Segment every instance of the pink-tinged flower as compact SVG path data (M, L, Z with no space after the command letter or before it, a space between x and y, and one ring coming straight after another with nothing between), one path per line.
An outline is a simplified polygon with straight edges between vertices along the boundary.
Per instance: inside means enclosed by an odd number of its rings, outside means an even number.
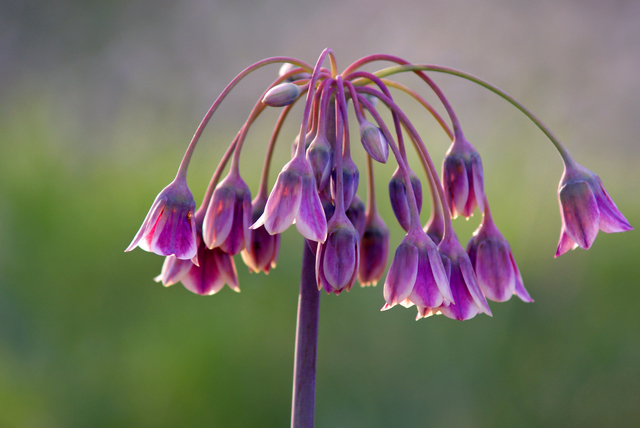
M408 199L404 179L398 167L393 174L388 186L391 205L393 211L399 223L404 230L408 231L411 223L410 218L410 212ZM422 188L420 180L413 171L409 168L409 175L416 201L419 214L422 207Z
M324 132L319 132L309 146L306 153L306 157L312 169L319 191L323 190L328 183L331 176L331 172L333 168L333 151L331 145L324 135Z
M207 209L203 223L203 239L208 248L219 248L231 255L235 255L251 243L251 232L249 228L251 219L251 196L248 186L237 173L232 172L217 185Z
M194 217L195 202L184 178L176 178L173 182L163 189L155 200L141 227L131 243L125 251L132 251L137 245L144 250L165 256L174 255L178 258L186 260L193 258L196 254L196 229Z
M397 249L385 281L383 293L386 303L382 309L386 310L399 303L407 307L415 304L418 309L418 316L442 305L453 304L454 300L444 266L437 248L431 239L426 235L422 229L416 229L408 232Z
M270 234L276 234L281 233L289 227L295 221L297 230L307 239L318 242L325 242L327 235L327 223L317 190L315 180L310 166L304 157L294 157L282 170L278 176L274 187L267 201L264 213L250 228L255 229L263 225Z
M442 257L443 263L449 275L450 289L455 302L448 305L437 308L441 313L450 318L460 320L466 320L472 318L478 313L483 312L492 317L492 314L485 297L480 288L469 257L457 240L455 236L449 235L439 244L438 249Z
M389 247L389 229L376 211L372 213L368 213L365 222L364 232L361 236L360 245L360 259L358 275L358 279L362 286L375 285L384 273L387 262Z
M358 233L344 213L338 213L330 218L328 225L328 233L326 241L318 243L316 258L316 271L318 290L324 288L327 293L339 294L344 290L349 291L354 283L358 272L359 254L359 238Z
M609 233L628 231L633 229L611 199L598 176L580 165L574 163L566 167L559 185L558 196L562 220L561 235L555 257L562 255L570 249L580 248L589 249L593 243L599 230Z
M353 198L351 203L346 211L346 216L351 222L358 233L359 238L363 236L365 226L366 218L366 211L364 203L356 193Z
M166 258L160 275L155 278L155 282L162 282L164 286L169 286L179 281L190 291L202 295L208 295L215 294L226 284L235 291L239 292L237 273L233 258L218 247L211 250L206 247L201 235L204 211L202 208L195 214L198 237L197 235L198 250L197 257L200 265L195 265L191 260L181 260L171 256Z
M389 145L380 128L365 120L363 120L360 125L360 131L361 141L365 150L371 157L373 159L380 163L386 163L389 155Z
M486 298L499 302L507 301L514 294L526 302L534 302L524 287L521 275L515 261L509 244L494 224L487 206L485 208L485 215L482 223L469 241L466 249L475 272L479 286Z
M442 183L446 198L453 219L461 215L467 218L471 217L477 205L484 212L484 194L483 171L481 159L475 148L462 137L455 138L443 162Z
M268 274L270 268L275 268L279 252L280 244L280 234L270 235L263 225L256 229L252 231L250 245L245 248L241 253L242 259L252 272L258 272L263 271ZM255 222L263 214L266 203L266 201L263 197L259 196L252 202L252 221Z

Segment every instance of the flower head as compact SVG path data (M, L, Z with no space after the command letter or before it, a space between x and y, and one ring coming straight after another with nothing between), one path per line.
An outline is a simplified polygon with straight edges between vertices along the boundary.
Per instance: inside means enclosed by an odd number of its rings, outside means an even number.
M250 244L241 253L242 259L252 272L258 272L263 271L268 274L270 268L275 268L280 248L280 234L276 234L272 235L268 233L264 226L260 226L252 231ZM263 214L266 203L266 201L262 196L257 196L252 203L252 221L255 222Z
M479 286L486 298L494 301L501 302L508 301L514 293L522 300L526 302L534 302L524 287L521 275L515 261L509 244L495 225L486 205L485 214L483 221L470 240L466 249L475 272Z
M251 196L248 186L237 173L231 172L225 179L220 182L214 191L203 221L203 238L206 245L210 248L220 247L224 251L231 255L237 254L251 242L251 232L249 228L251 219Z
M461 136L454 139L443 162L442 175L442 184L452 218L457 218L460 214L469 219L477 205L483 212L484 194L483 170L481 159L476 149Z
M491 316L492 314L485 297L482 292L479 286L469 257L453 234L445 237L438 247L444 264L449 276L451 292L455 302L448 305L437 308L441 313L450 318L460 320L466 320L472 318L478 313L483 312Z
M315 180L310 166L305 158L296 156L283 168L278 177L266 204L264 213L250 228L255 229L263 225L270 234L276 234L281 233L289 227L295 221L297 230L306 238L313 241L324 242L327 235L327 223L317 190Z
M580 248L589 249L593 243L599 230L609 233L628 231L633 229L611 199L598 176L580 165L575 163L566 164L562 178L559 185L558 194L562 221L561 234L555 257L562 255L570 249Z
M165 256L174 255L179 259L187 260L196 256L196 229L194 217L195 202L184 178L177 178L163 189L156 198L142 225L131 243L125 251L132 251L137 245L144 250Z

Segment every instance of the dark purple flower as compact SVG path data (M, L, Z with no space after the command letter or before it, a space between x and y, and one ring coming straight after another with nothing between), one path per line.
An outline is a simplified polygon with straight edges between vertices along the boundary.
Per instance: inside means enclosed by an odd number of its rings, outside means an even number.
M276 234L272 235L268 233L264 226L260 226L252 231L250 245L245 248L241 253L242 259L252 272L258 272L263 271L267 274L271 268L275 268L280 248L280 234ZM263 214L266 203L264 198L258 196L252 203L252 221L255 222Z
M386 269L389 247L389 230L382 219L375 210L372 214L368 213L365 222L364 232L361 236L360 245L360 259L358 275L358 279L362 286L375 285L381 277Z
M589 249L593 243L599 230L608 233L628 231L633 229L611 199L598 176L580 165L573 163L566 167L559 185L558 194L562 221L561 234L555 257L562 255L570 249L580 248Z
M176 178L173 182L163 189L155 200L141 227L131 243L125 251L132 251L137 245L144 250L165 256L174 255L178 258L186 260L193 258L196 254L196 229L194 217L195 202L184 178Z
M408 232L410 225L410 211L404 179L398 167L393 174L388 186L391 205L393 211L399 223L404 230ZM409 168L409 174L419 214L421 212L422 204L422 188L420 180L413 171Z
M318 243L316 258L316 272L318 289L324 288L327 293L339 294L344 290L349 291L355 281L358 272L359 254L359 238L358 233L344 213L338 213L333 215L328 224L328 233L326 241Z

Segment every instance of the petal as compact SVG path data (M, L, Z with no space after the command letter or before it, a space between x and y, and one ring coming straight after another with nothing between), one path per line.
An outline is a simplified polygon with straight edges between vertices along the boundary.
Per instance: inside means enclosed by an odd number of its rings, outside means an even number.
M448 205L451 211L452 219L463 213L469 194L469 182L464 161L460 156L450 155L444 158L442 177L443 187Z
M151 251L146 240L142 238L151 231L152 232L154 227L162 213L166 204L168 198L161 193L157 196L152 205L139 230L130 244L125 250L125 252L129 252L139 245L144 251Z
M324 242L327 237L327 223L321 201L317 192L314 178L310 175L302 177L302 195L299 207L299 212L295 219L296 221L296 227L301 234L307 239L318 242Z
M181 280L187 273L193 264L190 260L181 260L172 255L166 257L162 267L161 274L153 279L157 282L161 282L166 287L167 287L181 281Z
M574 181L568 183L561 188L559 192L559 198L562 209L563 221L566 228L566 232L570 238L582 248L586 249L590 248L596 237L599 229L600 221L600 216L597 203L594 194L586 181Z
M214 249L213 253L216 264L224 283L228 284L230 288L237 292L240 291L238 282L236 266L234 261L232 257L228 254L223 251L218 249Z
M561 234L556 253L554 257L556 258L560 256L570 250L577 248L578 244L573 241L568 235L564 226L564 224L561 228Z
M302 180L300 174L294 171L288 170L287 165L279 175L275 185L267 201L264 214L252 227L255 228L264 223L265 227L270 234L282 233L291 225L298 214L302 198Z
M601 230L607 233L613 233L633 230L628 221L619 210L607 192L599 178L597 180L598 188L593 190L595 195L600 213L600 222L599 226Z
M438 250L434 243L427 244L427 250L432 273L437 286L444 299L449 302L454 303L455 301L450 288L449 275ZM451 268L449 265L449 272Z
M512 254L510 254L511 261L512 263L516 278L515 293L522 301L530 303L534 301L524 287L521 275Z
M440 306L443 302L443 296L438 288L432 271L428 253L426 248L418 250L418 270L416 280L409 297L410 301L419 307L426 307L430 308Z
M221 245L227 238L234 222L235 196L235 192L231 187L220 184L215 190L206 212L203 223L203 239L208 248L212 249Z
M451 275L450 278L451 290L456 302L446 306L441 306L438 308L442 314L449 318L460 320L465 320L473 318L480 310L469 292L462 275L459 267L452 263Z
M459 267L463 278L471 296L478 307L485 313L490 316L492 316L488 303L479 286L472 266L468 256L465 254L458 258Z
M507 301L514 294L516 282L515 274L513 267L510 249L503 242L496 239L484 239L477 248L475 267L476 276L481 290L488 299L499 302Z

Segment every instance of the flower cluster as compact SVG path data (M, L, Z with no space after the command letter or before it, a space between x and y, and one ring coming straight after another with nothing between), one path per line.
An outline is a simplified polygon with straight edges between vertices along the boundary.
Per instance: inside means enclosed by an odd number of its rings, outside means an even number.
M294 224L316 255L315 274L318 288L336 294L350 290L357 279L362 286L375 285L385 272L389 248L389 230L377 210L373 176L374 162L387 163L390 153L398 166L389 183L389 200L397 221L407 233L394 254L384 285L385 310L399 304L408 307L416 305L418 319L437 313L458 320L470 319L479 313L492 314L486 299L502 303L514 294L527 303L533 301L525 288L510 247L492 219L484 185L484 174L480 154L467 140L450 103L425 71L450 73L481 84L516 105L547 134L560 153L565 166L558 193L562 222L561 235L556 257L577 246L589 249L600 229L608 233L632 230L605 190L598 176L576 163L565 148L536 117L501 90L467 73L439 66L414 64L390 55L373 55L359 59L339 74L332 50L324 50L314 67L294 58L281 57L269 58L249 66L232 81L208 111L189 146L175 180L159 194L127 252L137 246L167 257L157 280L166 286L179 282L194 293L205 295L217 293L225 284L239 292L234 256L239 253L251 271L268 273L277 263L281 233ZM227 94L242 78L261 67L273 63L283 63L278 77L267 87L220 162L198 211L186 183L187 167L204 127ZM258 193L252 202L250 188L240 176L239 159L245 137L256 118L268 107L282 109L268 146ZM410 120L394 100L390 88L408 94L429 110L451 141L439 177L430 154ZM296 101L304 100L300 131L294 142L291 160L282 169L269 193L268 188L269 168L280 130ZM393 74L410 72L434 91L446 111L450 127L417 92L389 78ZM350 115L358 121L358 137L367 159L367 204L358 197L359 171L351 156L354 130L349 128ZM424 169L433 211L426 225L421 224L423 188L420 178L409 168L406 142L413 146ZM464 250L453 229L452 218L472 216L477 208L484 219ZM375 61L390 61L394 66L374 72L362 71L363 66ZM378 112L380 106L389 111L393 122L389 126ZM230 159L231 163L227 177L219 179ZM328 57L331 68L322 67Z

